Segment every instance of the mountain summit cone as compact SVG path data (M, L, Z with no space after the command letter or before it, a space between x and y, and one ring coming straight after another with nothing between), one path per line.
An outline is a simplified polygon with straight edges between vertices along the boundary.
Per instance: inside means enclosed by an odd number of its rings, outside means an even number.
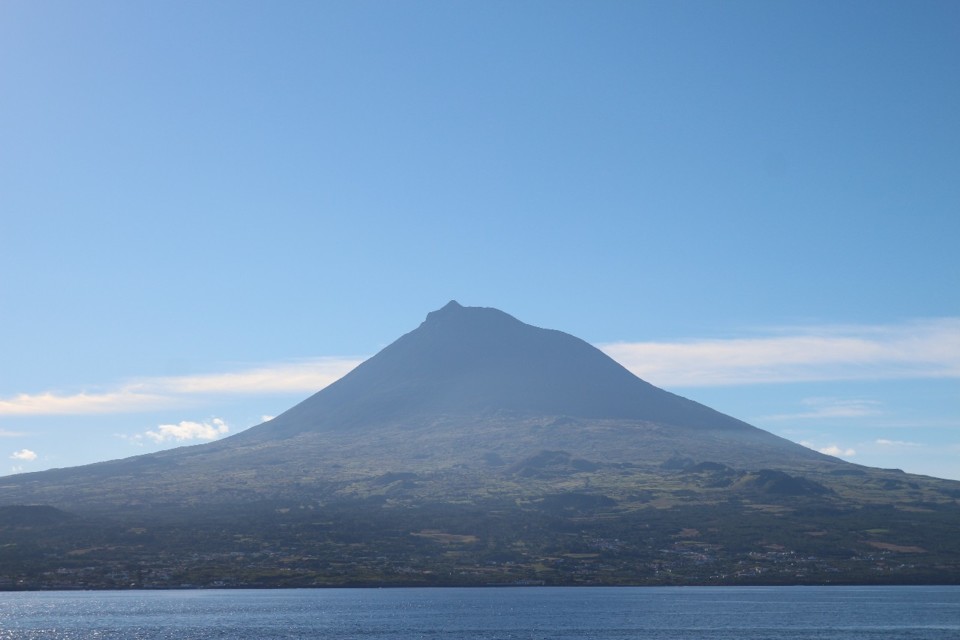
M454 301L431 313L417 329L403 336L338 381L263 426L248 432L248 438L268 439L313 430L371 427L383 422L416 421L438 416L508 414L519 417L566 416L571 418L633 420L700 429L755 430L751 426L699 404L664 391L638 378L604 353L584 341L563 332L530 326L495 308L464 307Z

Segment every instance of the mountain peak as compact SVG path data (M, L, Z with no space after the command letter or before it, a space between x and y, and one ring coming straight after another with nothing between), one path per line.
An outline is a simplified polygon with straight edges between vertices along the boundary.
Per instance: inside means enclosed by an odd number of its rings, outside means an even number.
M261 427L250 430L260 438L281 437L307 431L378 426L387 423L428 423L440 416L476 416L499 413L528 416L631 420L702 429L754 429L745 423L650 385L586 342L563 332L531 326L495 308L465 307L453 300L429 314L418 328L406 334L335 383Z
M453 315L464 310L464 307L455 300L451 300L441 308L428 313L426 318L425 323L435 322Z
M447 304L438 311L441 312L447 311L448 312L457 310L463 308L463 306L459 304L456 300L450 300Z
M520 321L506 313L497 309L488 307L474 307L462 306L456 300L452 300L441 308L428 313L424 322L420 327L453 324L462 330L471 331L488 331L491 324L524 325Z

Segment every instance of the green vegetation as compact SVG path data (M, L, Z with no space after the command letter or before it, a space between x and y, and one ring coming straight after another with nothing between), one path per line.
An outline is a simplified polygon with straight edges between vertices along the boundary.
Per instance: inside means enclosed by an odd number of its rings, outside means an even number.
M409 472L388 472L334 486L300 486L300 494L241 503L138 505L81 515L45 507L0 507L0 589L352 586L381 585L610 584L614 585L892 583L955 583L960 581L960 539L956 534L960 508L935 480L878 471L863 475L823 475L833 486L779 472L742 472L718 463L663 470L584 464L570 454L546 452L503 467L499 482L480 484L462 469L431 476ZM881 502L873 485L887 485L887 474L901 475L905 481L901 490L884 489ZM436 499L442 488L452 497Z

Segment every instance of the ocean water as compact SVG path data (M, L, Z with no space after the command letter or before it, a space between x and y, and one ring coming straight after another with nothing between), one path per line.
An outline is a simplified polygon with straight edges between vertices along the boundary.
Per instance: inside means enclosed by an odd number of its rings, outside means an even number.
M667 640L691 639L862 640L866 639L941 640L960 638L960 587L770 587L586 588L509 588L128 591L54 592L0 592L0 640L103 640L208 639L260 640L298 638L384 640L441 639L475 640L620 639Z

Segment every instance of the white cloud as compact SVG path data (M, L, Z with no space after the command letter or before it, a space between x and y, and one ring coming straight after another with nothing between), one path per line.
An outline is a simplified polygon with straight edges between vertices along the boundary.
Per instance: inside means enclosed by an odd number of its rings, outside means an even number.
M194 440L213 440L229 432L229 426L220 418L213 418L209 423L205 422L201 423L189 421L182 421L177 424L166 424L158 426L156 430L148 430L142 435L156 443L172 441L180 442Z
M850 448L843 449L836 445L832 445L819 449L820 452L829 455L837 457L852 457L856 455L856 451L854 449Z
M357 366L363 360L355 358L317 358L308 360L274 364L235 372L169 377L146 378L130 382L99 392L22 394L6 399L0 399L0 415L65 415L131 413L192 405L199 397L236 394L255 395L293 393L312 393L329 385Z
M28 435L27 433L21 432L10 431L0 428L0 437L10 437L8 438L22 437Z
M847 458L856 456L856 451L851 448L844 448L834 444L829 445L825 447L818 447L806 441L801 441L800 444L824 454L836 457L842 457Z
M599 345L602 350L639 376L657 385L674 387L735 385L842 380L861 380L960 377L960 317L909 322L901 325L804 327L772 332L778 335L731 339L695 340L679 342L610 343Z
M12 459L23 461L33 461L37 459L38 455L33 451L25 448L15 452L9 456Z

